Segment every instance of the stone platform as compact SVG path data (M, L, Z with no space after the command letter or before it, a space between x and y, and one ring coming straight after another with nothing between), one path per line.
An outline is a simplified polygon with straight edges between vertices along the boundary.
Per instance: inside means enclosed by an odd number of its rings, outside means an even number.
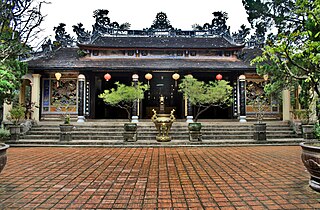
M264 145L297 145L304 140L297 136L287 122L275 121L267 121L267 141L259 141L253 140L253 122L241 123L233 121L202 121L202 142L190 142L187 127L187 123L183 122L174 122L169 134L173 139L169 142L156 142L157 131L153 123L149 121L139 122L138 127L137 142L125 142L122 134L124 121L108 121L96 120L83 123L73 122L74 128L72 132L72 141L59 141L59 126L60 122L50 121L41 121L38 125L33 127L26 135L22 136L19 141L12 141L6 142L12 146L120 146L135 146L139 147L148 146L162 147L181 146L214 146L263 144Z

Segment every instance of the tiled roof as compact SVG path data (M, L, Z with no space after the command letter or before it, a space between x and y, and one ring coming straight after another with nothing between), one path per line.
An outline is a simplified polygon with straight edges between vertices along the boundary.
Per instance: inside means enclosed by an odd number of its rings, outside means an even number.
M231 48L235 48L240 49L244 47L241 45L236 45L231 43L223 37L132 37L100 37L95 40L90 44L79 44L80 48L131 48L162 49L208 49Z
M242 61L230 61L219 59L215 60L211 59L172 59L168 58L164 59L147 59L141 58L109 59L90 60L88 59L78 58L77 53L78 48L61 48L49 57L42 57L28 62L29 70L52 70L56 69L67 70L115 70L126 71L134 69L137 70L172 70L170 69L181 70L195 69L202 70L211 70L216 69L228 71L233 70L252 70L252 67Z

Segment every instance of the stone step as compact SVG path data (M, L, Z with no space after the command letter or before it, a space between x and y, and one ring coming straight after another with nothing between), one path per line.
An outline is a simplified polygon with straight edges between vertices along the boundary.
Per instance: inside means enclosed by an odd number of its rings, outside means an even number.
M75 128L72 133L72 141L68 143L62 142L59 141L60 134L59 123L51 124L47 122L46 125L35 126L25 135L18 141L22 144L50 144L87 145L124 145L123 134L123 122L108 123L100 124L74 124ZM223 142L231 142L234 140L240 142L253 142L253 123L230 123L224 122L220 123L214 122L216 123L202 123L202 137L203 141L198 144L223 144ZM273 122L267 125L267 140L272 139L276 142L280 142L283 139L295 139L295 135L290 127L288 123L278 122ZM158 133L153 123L148 122L138 123L137 138L139 139L137 144L160 145L156 140L156 136ZM172 140L169 144L176 144L189 145L189 132L187 127L188 123L174 123L169 133ZM192 145L196 145L199 143L192 143Z
M103 141L105 140L98 141L78 140L74 140L70 142L63 142L43 139L33 140L34 141L25 140L21 140L14 142L10 142L10 146L23 146L25 147L32 146L90 146L96 147L103 146L109 147L109 146L113 147L122 146L131 147L129 146L136 147L145 147L143 146L152 147L161 147L184 146L221 146L244 145L300 145L298 144L304 141L304 140L300 138L289 138L285 139L269 139L266 141L259 141L244 139L236 139L220 141L214 140L203 140L200 142L192 142L185 140L173 140L169 142L158 142L155 140L147 141L140 140L136 142L124 142L123 140L119 141L115 140L116 141Z

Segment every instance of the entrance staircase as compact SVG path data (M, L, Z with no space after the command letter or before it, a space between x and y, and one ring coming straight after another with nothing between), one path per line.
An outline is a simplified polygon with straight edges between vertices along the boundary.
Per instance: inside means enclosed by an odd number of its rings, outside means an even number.
M123 131L123 122L98 122L74 123L74 129L72 133L72 141L62 142L59 139L60 132L58 122L46 122L40 122L39 125L33 127L27 134L23 136L17 141L9 141L8 144L15 146L58 146L62 145L71 146L203 146L226 145L268 144L275 145L283 144L287 145L292 144L296 145L304 140L296 136L288 123L279 121L273 121L267 122L267 141L257 141L253 140L253 123L225 122L202 122L202 142L190 142L188 132L187 123L183 122L174 122L170 132L172 139L170 142L156 142L157 131L153 123L149 122L144 122L138 123L137 142L124 142L122 135Z

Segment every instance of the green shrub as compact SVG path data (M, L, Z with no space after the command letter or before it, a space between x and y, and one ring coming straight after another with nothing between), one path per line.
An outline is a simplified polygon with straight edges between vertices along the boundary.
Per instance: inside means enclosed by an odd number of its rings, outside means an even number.
M314 127L314 134L317 139L320 139L320 126L319 122L315 124Z
M7 129L0 128L0 141L4 141L6 139L10 137L10 134L9 130L5 130Z
M25 108L20 105L18 105L14 107L10 110L9 111L9 115L8 113L7 119L11 121L14 125L18 125L20 122L21 121L25 118L25 114L26 108Z

